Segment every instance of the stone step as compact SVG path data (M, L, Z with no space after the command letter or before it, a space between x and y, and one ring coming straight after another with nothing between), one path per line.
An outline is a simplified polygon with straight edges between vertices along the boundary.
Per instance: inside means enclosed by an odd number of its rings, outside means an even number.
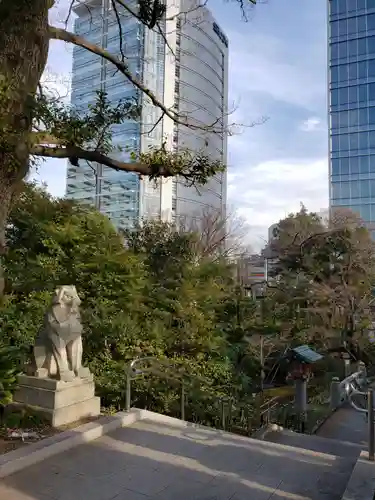
M264 438L265 441L275 443L282 444L298 448L306 449L320 453L324 453L344 458L344 457L357 459L363 449L362 445L344 441L337 441L333 439L312 435L301 434L288 430L282 430L278 431L272 431L266 434Z
M14 474L3 478L0 485L0 498L10 500L42 499L46 498L64 500L87 498L94 500L138 500L142 499L173 500L238 500L242 499L263 500L341 500L356 460L351 458L335 456L285 444L257 440L195 425L140 409L140 420L122 428L118 428L90 442L62 452Z

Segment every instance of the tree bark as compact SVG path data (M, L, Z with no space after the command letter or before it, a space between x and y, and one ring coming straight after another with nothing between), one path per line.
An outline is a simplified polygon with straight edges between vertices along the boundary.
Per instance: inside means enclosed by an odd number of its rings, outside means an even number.
M3 296L5 283L4 279L4 275L2 261L3 257L6 250L5 241L5 233L7 220L10 209L12 198L13 189L7 184L5 179L2 178L0 169L0 246L0 297Z
M40 78L47 62L49 41L48 26L48 11L51 6L51 0L0 0L0 259L5 250L5 230L12 199L15 194L20 183L28 173L29 166L30 134L32 127L34 97L37 89ZM0 261L0 295L3 291L2 268Z

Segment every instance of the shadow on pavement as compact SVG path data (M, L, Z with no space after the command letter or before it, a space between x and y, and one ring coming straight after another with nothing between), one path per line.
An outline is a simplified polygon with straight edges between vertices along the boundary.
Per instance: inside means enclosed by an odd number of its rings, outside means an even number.
M0 498L6 500L145 500L250 500L340 500L353 467L353 459L318 454L313 451L278 447L273 444L225 434L219 431L191 428L186 429L145 421L141 421L132 426L119 429L95 441L70 450L4 479L0 488Z

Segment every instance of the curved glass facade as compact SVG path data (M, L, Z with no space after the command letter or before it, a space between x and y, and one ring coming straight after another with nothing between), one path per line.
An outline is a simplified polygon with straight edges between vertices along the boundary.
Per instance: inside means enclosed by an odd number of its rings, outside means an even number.
M131 228L139 216L140 179L136 174L116 171L100 164L88 165L81 160L79 168L68 164L67 181L67 197L94 205L103 213L109 217L117 228ZM110 63L80 47L74 45L73 54L71 101L74 108L87 113L88 105L95 100L95 91L100 89L107 92L109 100L115 103L121 99L133 98L139 101L141 97L138 92ZM118 20L108 0L90 0L87 5L81 4L76 7L75 12L78 16L75 21L74 29L75 33L121 57L120 49ZM144 26L126 11L119 11L123 36L126 41L123 45L122 49L129 62L130 71L141 79L143 79ZM113 146L130 146L132 150L137 151L141 148L141 120L133 121L129 120L112 128ZM125 152L116 152L112 156L129 160L129 154Z
M358 213L371 229L375 229L375 0L329 0L329 87L330 171L330 199L331 207L347 207Z
M196 8L193 0L182 0L181 11L191 12L185 16L177 26L178 43L177 48L175 101L180 113L189 117L190 122L209 127L215 122L217 129L222 127L223 133L215 133L196 130L179 125L175 127L175 146L179 149L202 150L213 159L217 159L225 164L227 157L227 136L224 130L227 126L228 60L228 39L216 22L209 10L204 7ZM226 172L215 176L204 186L200 186L199 190L193 189L182 182L175 182L173 197L173 216L182 222L188 217L198 219L207 211L220 211L225 218L226 192Z
M165 35L153 30L148 30L133 16L119 6L118 11L123 39L122 50L126 58L130 71L168 107L176 109L191 122L201 125L216 124L225 128L227 120L227 65L228 41L208 10L200 4L199 0L167 0L167 18L162 29ZM94 205L111 219L117 228L131 228L138 219L160 217L170 220L174 218L200 215L207 207L225 212L226 196L226 173L220 174L198 189L170 179L163 183L140 179L137 174L116 171L102 165L94 164L90 166L82 160L79 167L68 165L67 182L67 197ZM129 120L112 128L112 141L114 146L129 147L134 151L148 151L150 147L159 147L168 137L170 147L204 151L211 157L226 162L227 148L227 139L225 134L196 130L171 123L144 93L139 92L112 64L80 47L74 45L73 60L71 102L75 109L86 112L89 104L95 100L95 91L104 89L113 103L129 97L138 100L142 110L140 118L135 121ZM110 0L86 0L75 7L76 17L74 31L89 41L102 47L121 58L119 29L117 15L112 9ZM174 48L174 53L168 54L164 38L168 38ZM113 156L129 160L127 152L113 153ZM138 0L128 0L127 5L135 8ZM177 18L177 12L188 13Z

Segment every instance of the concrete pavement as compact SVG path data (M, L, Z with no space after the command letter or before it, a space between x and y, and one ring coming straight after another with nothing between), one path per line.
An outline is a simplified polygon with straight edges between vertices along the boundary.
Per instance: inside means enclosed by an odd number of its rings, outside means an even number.
M365 414L356 411L347 403L333 413L331 417L321 426L317 433L318 436L337 440L350 442L361 445L362 449L367 449L368 429L368 425L366 419Z
M1 480L0 499L9 500L102 500L307 500L340 500L353 464L352 458L260 441L205 428L198 428L186 423L171 423L167 420L163 422L144 420L112 432L90 443L82 445L48 459Z

